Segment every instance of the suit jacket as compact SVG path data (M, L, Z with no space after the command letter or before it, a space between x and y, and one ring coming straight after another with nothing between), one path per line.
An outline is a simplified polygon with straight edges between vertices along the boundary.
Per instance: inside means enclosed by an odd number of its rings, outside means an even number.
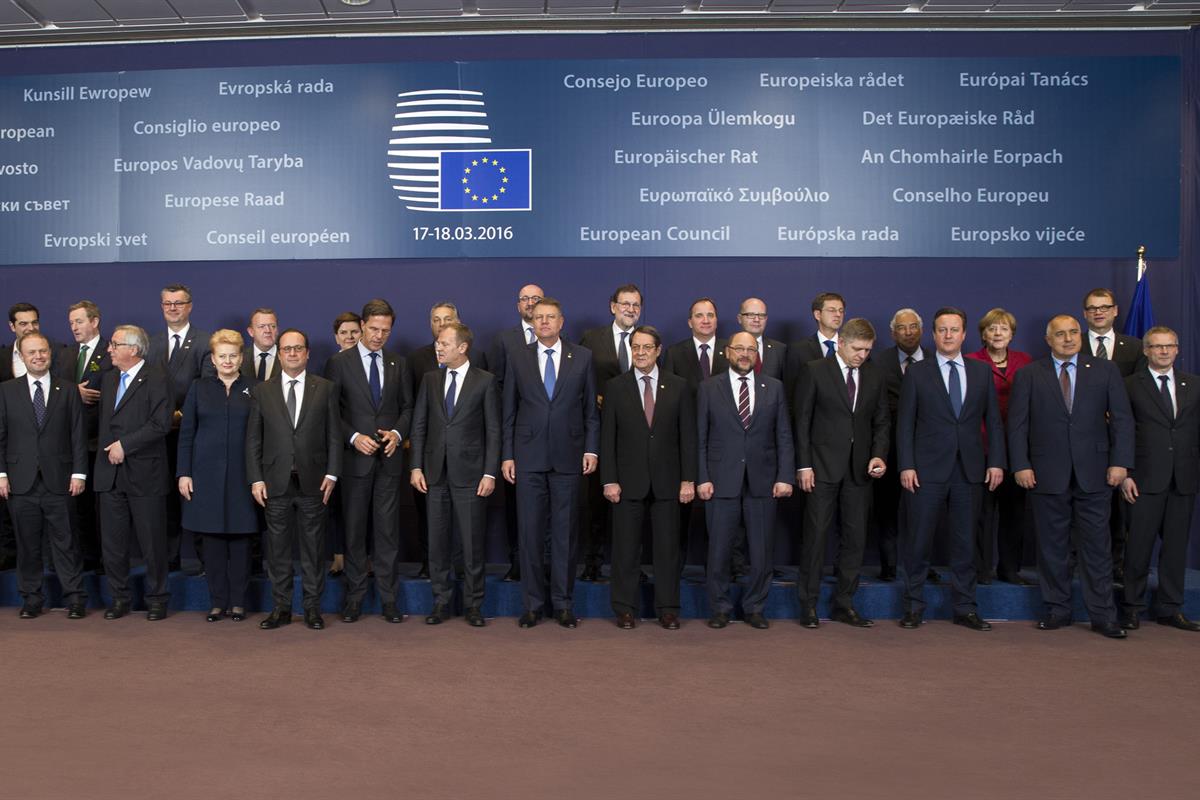
M89 389L100 390L104 375L113 368L108 350L109 340L101 335L94 351L89 354L84 370L84 381ZM56 375L65 383L76 385L76 369L80 346L77 342L75 345L66 345L61 348ZM99 404L86 405L81 403L88 449L91 453L96 451L100 408Z
M554 471L564 473L580 473L584 453L599 454L599 423L591 350L560 339L561 349L553 397L547 397L539 365L538 350L540 343L528 345L508 362L508 372L503 389L503 427L502 460L515 460L518 469L524 471Z
M503 397L504 384L508 369L508 363L511 359L514 352L523 352L525 348L529 346L524 332L524 325L520 324L514 327L504 330L493 340L487 352L486 367L494 375L498 382L498 387ZM474 357L471 358L474 366Z
M758 354L763 366L759 374L775 378L780 381L784 380L786 369L788 346L782 342L764 336L762 351Z
M71 474L87 475L88 457L81 401L75 384L53 376L43 387L46 397L46 417L42 428L38 430L28 383L25 379L9 381L0 386L0 473L7 473L11 491L16 494L30 492L40 472L48 492L60 495L68 495Z
M161 370L168 380L173 411L181 409L192 381L204 375L216 375L209 354L210 333L199 329L194 324L189 327L187 337L181 340L178 355L173 359L169 359L170 345L166 331L161 329L149 337L149 348L145 361Z
M1141 339L1119 333L1114 329L1109 334L1115 337L1115 344L1110 349L1112 356L1111 361L1117 366L1120 373L1123 378L1133 374L1134 370L1140 368L1148 369L1143 350L1143 344ZM1095 353L1092 347L1092 341L1086 329L1083 333L1085 346L1084 351L1089 355L1094 357Z
M702 382L699 360L693 339L690 335L688 338L669 346L665 354L661 369L684 378L694 393ZM726 342L714 336L710 353L711 363L710 376L727 373L729 365L724 353Z
M786 392L789 403L794 402L797 379L804 369L805 365L811 361L827 357L827 351L821 344L818 332L812 335L791 343L787 346L784 373L784 379Z
M298 423L293 429L283 393L282 376L258 384L251 389L251 403L247 426L245 454L248 484L265 481L268 497L281 496L287 491L292 472L296 473L301 491L309 495L319 495L324 475L341 476L343 444L337 385L314 374L306 373Z
M387 459L379 454L368 456L357 451L350 441L355 432L373 436L377 430L396 430L403 439L409 436L412 412L412 391L405 359L388 350L380 350L379 366L383 383L381 403L378 409L374 407L367 375L357 345L332 356L326 364L325 377L337 384L341 424L342 442L346 452L341 459L346 475L360 477L368 475L377 461L385 474L398 475L403 473L404 467L402 454L398 453Z
M1135 478L1140 492L1161 493L1170 490L1174 479L1175 490L1183 494L1195 494L1200 486L1200 397L1200 377L1175 370L1174 378L1176 414L1169 414L1162 400L1159 385L1148 369L1142 369L1124 379L1135 425L1134 467L1130 474Z
M602 392L611 379L621 374L619 355L613 340L612 322L605 326L591 329L585 332L578 343L592 351L592 363L595 376L595 384L598 390ZM632 350L628 355L630 365L632 365ZM626 337L626 346L629 347L629 337Z
M439 368L434 345L430 343L411 352L405 359L409 375L409 384L415 394L420 388L424 375L428 372ZM473 354L469 354L472 369L477 366Z
M652 425L647 425L641 398L644 390L641 373L635 369L610 379L604 389L605 402L602 411L601 432L600 477L603 484L616 483L621 485L621 498L639 500L648 497L652 491L655 499L664 500L678 497L681 482L697 480L697 434L694 396L684 379L660 369Z
M249 381L256 382L258 373L258 364L254 352L254 346L251 344L243 348L243 359L240 371L241 376ZM277 377L281 371L278 349L276 346L276 353L271 362L271 366L266 377L266 381Z
M422 377L413 414L410 456L410 469L423 469L428 485L446 482L453 487L476 487L484 474L499 478L501 438L501 416L499 390L494 375L473 365L457 385L453 417L447 417L444 403L448 370L435 368Z
M1073 471L1080 487L1087 493L1107 490L1106 471L1109 466L1134 467L1134 426L1127 394L1117 366L1112 362L1087 356L1081 352L1077 360L1075 392L1071 411L1067 410L1052 359L1048 357L1034 362L1017 373L1010 401L1008 433L1012 471L1034 468L1037 484L1032 492L1054 494L1067 491Z
M874 363L878 363L884 375L886 384L889 413L893 422L893 440L895 433L895 422L898 414L900 390L905 373L901 370L898 346L893 345L879 353L873 353L869 360ZM934 357L934 350L920 346L924 361Z
M0 382L11 380L14 376L12 362L14 344L0 346ZM49 371L51 375L56 375L59 367L61 347L50 340L51 363Z
M794 447L782 382L769 377L749 375L755 382L755 397L749 429L743 429L727 368L701 384L697 392L698 468L697 483L714 483L714 497L728 498L741 496L744 482L748 483L750 496L770 498L774 483L794 483L795 474Z
M969 480L982 482L987 468L1003 468L1006 464L1004 430L990 368L975 359L963 359L966 387L966 395L959 417L954 415L936 355L909 366L902 385L897 422L897 465L899 470L916 469L920 481L948 482L959 456Z
M101 492L117 490L136 496L162 496L170 492L172 477L168 468L166 438L172 423L172 403L166 375L152 363L145 361L135 377L128 383L120 406L114 409L120 374L115 368L104 375L102 379L98 428L98 444L94 472L94 491ZM126 454L121 470L110 463L104 448L119 440Z
M796 469L812 468L818 481L835 483L844 480L860 485L868 482L867 466L871 458L887 459L890 428L885 380L879 369L868 360L856 371L856 402L852 411L847 386L837 360L825 358L810 362L797 378L797 396L795 402Z

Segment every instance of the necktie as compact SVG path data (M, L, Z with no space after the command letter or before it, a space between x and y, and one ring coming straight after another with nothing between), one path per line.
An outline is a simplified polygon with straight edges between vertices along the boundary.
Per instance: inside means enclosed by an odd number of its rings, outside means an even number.
M1107 337L1105 336L1099 336L1097 340L1096 357L1108 360L1108 353L1105 341Z
M824 357L830 358L834 357L835 349L835 344L833 340L825 340L824 345L827 351Z
M120 376L120 381L116 395L116 399L114 405L114 410L119 407L126 391L129 374L126 372L122 372Z
M962 393L961 382L956 365L954 361L947 362L949 368L948 387L949 397L953 413L956 418L960 416L962 408Z
M902 374L906 374L907 369L914 363L914 358L910 355L903 360L902 366Z
M708 379L711 374L711 364L708 353L709 348L709 344L700 344L700 357L699 361L701 376L702 380Z
M748 384L748 377L741 377L738 404L738 412L744 429L748 429L750 425L750 406Z
M77 358L76 373L76 383L82 382L88 360L88 345L82 345Z
M1174 405L1168 388L1169 378L1165 375L1159 375L1160 386L1160 390L1163 401L1169 417L1174 418L1175 414Z
M293 429L295 429L297 421L297 402L296 389L297 379L290 379L288 393L286 400L286 405Z
M1071 413L1072 405L1071 386L1070 377L1068 372L1069 362L1064 362L1061 367L1060 382L1063 398L1068 413Z
M43 425L46 425L46 396L42 391L42 380L34 380L34 419L37 420L37 428L40 432Z
M382 392L381 381L378 364L379 352L372 352L370 355L371 361L369 371L369 386L374 407L377 411L380 406L382 398Z
M180 349L181 339L180 334L173 334L172 338L173 342L168 361L169 364L174 364Z
M456 395L456 380L457 370L450 370L450 383L445 396L445 410L447 418L452 418L455 409Z
M643 400L644 410L646 421L648 426L652 427L655 407L655 401L652 387L651 376L646 375L642 377L644 383Z
M546 357L546 364L544 374L544 383L546 392L548 398L552 398L554 391L556 380L556 372L553 359L554 349L548 349L545 351Z
M626 340L629 335L626 331L620 331L619 362L619 369L623 373L629 370L630 362L629 352L626 344Z
M758 356L755 361L754 369L755 375L761 374L763 366L763 357L765 354L765 348L760 345Z
M260 361L257 372L257 380L261 382L267 380L267 360L270 354L265 352L259 354Z
M528 327L526 330L528 339L527 344L533 344L535 340L535 336L534 331L532 327Z
M846 381L849 403L852 410L854 409L856 390L856 383L854 377L854 367L848 368Z

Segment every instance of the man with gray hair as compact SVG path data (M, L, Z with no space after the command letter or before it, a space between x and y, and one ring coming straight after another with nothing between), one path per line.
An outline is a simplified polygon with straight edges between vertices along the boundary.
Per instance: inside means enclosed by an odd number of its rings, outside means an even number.
M146 565L145 592L148 621L165 619L168 599L167 566L166 498L171 488L171 472L168 468L166 438L171 428L172 396L164 372L146 361L148 342L146 332L138 326L117 326L108 347L114 368L104 376L101 387L97 455L95 465L95 490L100 498L103 557L113 604L105 611L105 619L117 619L130 612L131 592L128 584L130 531L136 535Z

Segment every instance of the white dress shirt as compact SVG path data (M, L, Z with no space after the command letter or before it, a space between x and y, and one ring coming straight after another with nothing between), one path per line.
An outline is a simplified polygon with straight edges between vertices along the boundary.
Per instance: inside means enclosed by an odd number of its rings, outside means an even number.
M296 411L295 422L300 419L303 403L305 383L307 374L305 370L293 377L289 376L285 373L281 373L280 381L285 408L292 380L296 381L295 385L296 405ZM326 473L325 478L335 482L337 481L337 477Z
M178 346L182 348L187 340L190 329L190 322L179 330L174 331L167 327L166 352L166 360L170 360L175 348L175 343L174 336L179 335L179 342Z
M1100 338L1104 336L1104 343L1106 351L1105 359L1112 361L1115 351L1117 336L1114 329L1110 329L1107 333L1099 334L1089 329L1088 332L1089 343L1091 347L1089 353L1096 354Z
M744 376L747 379L745 384L748 388L750 416L753 416L755 407L756 394L755 389L755 376L753 370L745 376L740 375L730 367L728 373L733 393L734 403L736 410L739 400L742 383L741 380Z
M48 373L41 378L35 380L41 381L44 398L48 406L49 405L51 382L51 375ZM32 375L27 372L25 376L27 378L29 395L32 403L36 388L34 385L35 379ZM73 479L86 480L86 474L78 473L74 473L69 476ZM7 478L7 472L0 472L0 478Z
M1153 380L1155 390L1161 393L1161 384L1160 377L1165 376L1168 378L1167 385L1168 394L1170 395L1173 414L1176 417L1178 413L1178 405L1173 367L1164 372L1159 372L1150 367L1149 371Z
M259 365L262 362L260 357L263 353L267 353L266 366L266 371L265 373L267 377L271 376L277 357L277 346L273 346L268 350L264 351L259 349L256 344L252 348L253 356L252 371L257 376Z

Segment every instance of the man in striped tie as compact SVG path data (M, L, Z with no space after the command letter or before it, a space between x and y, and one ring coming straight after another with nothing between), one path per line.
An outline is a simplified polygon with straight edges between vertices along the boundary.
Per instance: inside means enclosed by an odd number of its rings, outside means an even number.
M744 620L757 630L769 627L764 611L772 573L773 536L777 499L792 495L794 475L794 447L782 382L772 377L754 374L758 346L753 334L742 331L732 337L724 352L730 367L700 384L697 399L698 459L697 496L709 502L705 510L709 534L707 590L712 612L709 627L722 628L728 626L734 610L729 593L731 552L741 524L745 527L750 566L749 579L742 601Z

